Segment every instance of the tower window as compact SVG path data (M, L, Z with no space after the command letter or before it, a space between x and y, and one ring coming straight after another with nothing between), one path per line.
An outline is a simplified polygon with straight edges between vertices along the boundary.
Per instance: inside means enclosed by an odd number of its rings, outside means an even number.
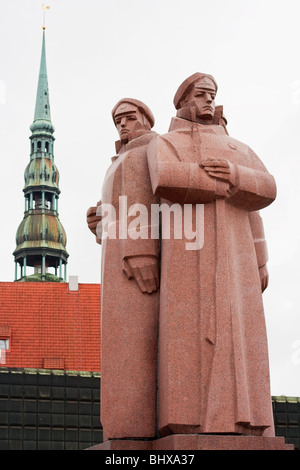
M41 141L38 141L37 144L37 148L38 152L41 152L41 145L42 147L41 143L42 145Z
M45 145L45 152L48 153L49 151L49 142L46 142Z

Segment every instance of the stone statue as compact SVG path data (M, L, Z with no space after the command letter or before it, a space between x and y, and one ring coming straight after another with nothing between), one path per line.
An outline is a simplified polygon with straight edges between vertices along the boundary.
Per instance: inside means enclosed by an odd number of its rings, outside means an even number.
M257 155L246 145L229 136L222 106L214 105L218 86L211 75L196 73L184 81L173 98L178 115L172 119L168 133L159 135L152 131L154 119L149 107L137 100L125 98L117 103L111 113L120 138L116 145L117 152L105 176L101 201L87 212L88 226L102 245L101 310L101 418L104 434L104 442L95 447L100 450L221 449L286 449L283 439L275 438L271 400L267 342L262 295L268 284L267 250L260 210L272 203L276 196L276 183Z
M267 340L262 299L262 292L268 284L267 255L262 222L259 211L273 202L276 196L275 181L256 154L246 145L229 136L222 108L214 106L218 86L211 75L196 73L184 81L175 94L174 102L178 115L172 119L168 133L154 138L148 146L148 161L153 193L169 206L192 207L192 217L195 218L197 205L203 205L203 243L199 250L186 250L186 240L172 237L172 226L170 239L161 239L161 262L158 367L158 428L160 436L170 434L197 433L220 434L235 433L245 435L274 436L274 429L270 390Z
M119 101L112 111L112 116L120 138L116 144L117 154L113 159L104 179L101 199L96 207L92 207L88 210L87 217L88 226L96 236L97 242L102 244L101 317L101 420L105 439L136 437L154 438L156 432L156 387L157 365L157 337L159 288L159 238L151 239L151 205L159 203L159 198L153 195L147 163L147 145L157 134L151 130L154 124L154 118L149 108L143 103L134 99L125 98ZM136 204L141 205L147 209L149 217L142 229L147 232L147 238L133 239L129 233L119 234L121 223L130 231L130 222L135 219L134 214L126 213L121 221L123 197L129 209ZM116 219L108 224L109 234L103 238L104 222L103 214L99 214L102 208L110 206L115 209Z

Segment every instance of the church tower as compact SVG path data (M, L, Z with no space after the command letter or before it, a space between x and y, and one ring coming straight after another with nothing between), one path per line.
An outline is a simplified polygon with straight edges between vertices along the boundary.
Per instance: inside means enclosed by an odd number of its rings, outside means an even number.
M54 161L54 138L53 134L55 130L51 120L46 60L45 39L45 25L43 29L42 49L35 110L34 119L30 129L32 133L30 137L30 161L25 170L24 176L25 184L23 189L25 200L25 208L24 217L16 233L16 248L13 254L15 261L15 281L66 281L66 270L68 255L66 248L66 233L59 219L58 210L58 203L60 191L59 186L59 173ZM34 272L29 276L29 267L33 268ZM51 267L53 272L49 272Z

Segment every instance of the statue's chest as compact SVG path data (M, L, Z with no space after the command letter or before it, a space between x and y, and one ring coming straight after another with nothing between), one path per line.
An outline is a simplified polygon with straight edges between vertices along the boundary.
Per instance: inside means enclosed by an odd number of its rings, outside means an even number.
M201 133L197 132L189 135L185 135L181 142L177 147L178 156L182 162L200 162L207 159L226 159L233 163L240 164L245 164L247 157L245 146L241 145L227 135L223 136L207 133Z

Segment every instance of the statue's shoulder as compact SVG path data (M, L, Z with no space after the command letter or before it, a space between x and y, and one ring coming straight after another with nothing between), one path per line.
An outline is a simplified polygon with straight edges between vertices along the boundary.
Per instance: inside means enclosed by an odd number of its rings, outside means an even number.
M163 134L161 134L156 137L156 141L158 145L166 145L170 147L174 147L178 148L179 147L183 147L190 144L191 140L191 132L189 128L182 127L180 128L175 128L175 129L170 126L170 128L168 132Z

